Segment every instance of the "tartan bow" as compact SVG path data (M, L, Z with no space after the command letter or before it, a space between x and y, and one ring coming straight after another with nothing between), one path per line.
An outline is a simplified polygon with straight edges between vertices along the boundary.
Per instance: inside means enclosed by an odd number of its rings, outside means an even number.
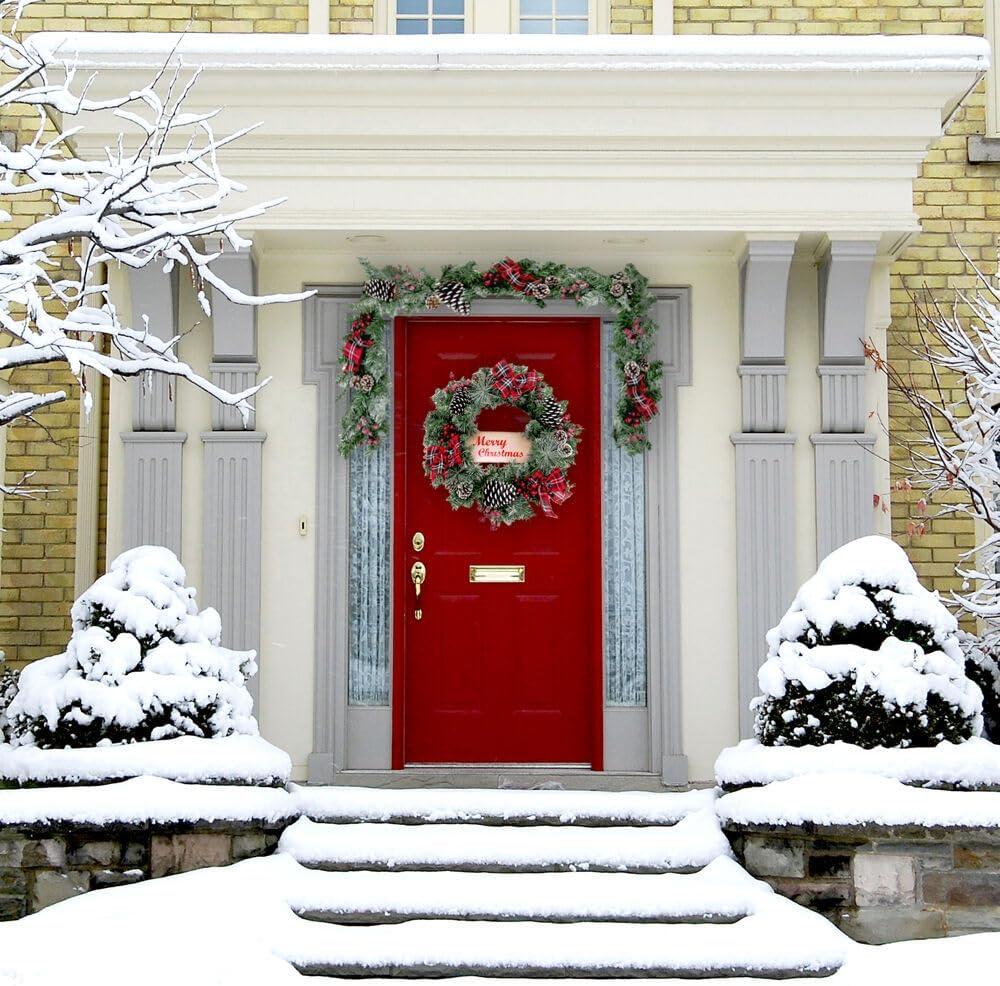
M453 428L449 427L442 431L442 439L445 444L430 445L425 451L425 467L431 479L443 478L449 469L454 466L461 465L463 460L460 434Z
M636 384L626 386L627 395L634 405L637 412L643 420L649 420L656 415L658 410L656 402L648 394L646 384L643 378Z
M533 276L526 274L520 264L512 258L508 257L496 264L495 269L502 279L517 291L523 291L528 284L536 280Z
M501 360L492 368L492 385L505 400L515 400L527 392L533 391L538 383L538 372L532 369L514 367L505 360Z
M561 505L570 497L572 490L561 468L556 468L546 475L538 469L525 479L525 492L532 498L537 500L544 514L549 517L555 517L553 505Z
M371 346L374 340L360 329L355 328L347 338L343 347L343 354L345 361L345 370L354 375L359 373L363 359L365 350Z

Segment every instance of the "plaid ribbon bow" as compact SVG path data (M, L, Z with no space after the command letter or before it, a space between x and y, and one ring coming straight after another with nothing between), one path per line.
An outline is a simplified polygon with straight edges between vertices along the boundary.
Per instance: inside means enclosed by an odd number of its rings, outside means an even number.
M516 368L505 360L501 360L492 368L492 385L505 400L515 400L523 394L534 390L538 383L538 372L532 369Z
M460 434L455 429L448 427L442 433L443 444L428 446L425 452L425 467L431 479L443 478L449 469L454 466L461 465L463 460Z
M356 376L360 370L364 355L366 349L372 345L374 340L360 329L354 329L345 341L343 348L343 354L345 361L345 370Z
M525 479L525 492L531 497L537 500L544 514L549 517L555 517L553 505L557 506L562 504L570 497L572 490L560 468L555 468L547 476L538 469Z
M527 285L535 280L533 276L526 274L518 262L508 257L496 264L495 269L505 282L509 284L515 291L523 291Z
M627 397L632 401L637 412L646 422L656 415L658 408L656 402L648 394L647 388L644 380L640 380L637 384L626 386Z

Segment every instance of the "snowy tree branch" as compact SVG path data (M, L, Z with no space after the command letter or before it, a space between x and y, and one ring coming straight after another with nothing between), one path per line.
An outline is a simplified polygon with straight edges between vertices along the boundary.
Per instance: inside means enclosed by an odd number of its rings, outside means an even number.
M892 392L911 409L918 423L905 430L918 432L916 439L893 438L908 451L910 482L938 504L937 517L967 517L987 532L978 545L961 556L956 572L964 581L963 589L952 596L960 611L988 622L985 638L990 645L1000 645L1000 296L969 256L965 259L976 273L979 286L975 292L958 292L949 310L926 294L913 299L920 342L899 344L920 366L930 385L902 371L883 357L870 341L865 348L876 368L887 375Z
M219 112L186 112L184 105L199 75L165 67L144 88L104 100L89 97L93 76L78 81L75 65L56 63L46 51L18 38L17 21L23 8L36 0L0 0L0 117L20 122L23 139L18 147L0 141L0 372L33 365L63 363L78 380L88 367L108 378L160 374L182 379L248 417L257 386L235 394L216 386L177 356L177 338L164 342L141 326L130 325L111 300L104 272L111 263L135 269L161 265L165 275L177 266L188 269L206 314L212 314L203 285L208 285L236 304L254 306L303 300L310 292L254 296L239 290L211 269L221 250L204 248L203 243L224 243L232 251L246 250L252 244L238 232L237 224L261 216L283 199L230 210L229 199L247 189L223 173L218 153L254 128L217 137L211 124ZM74 151L74 138L86 128L90 114L111 112L138 132L132 141L123 132L98 160L83 160ZM0 398L0 427L26 419L41 409L67 399L66 391L50 393L19 392ZM51 206L25 229L14 230L12 202L31 194Z

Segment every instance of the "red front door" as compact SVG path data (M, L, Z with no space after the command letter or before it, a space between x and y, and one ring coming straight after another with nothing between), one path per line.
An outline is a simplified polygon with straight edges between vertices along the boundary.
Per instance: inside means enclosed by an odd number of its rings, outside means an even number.
M408 764L529 763L580 764L602 769L602 655L601 464L599 319L582 317L456 318L397 318L395 351L394 668L394 768ZM493 531L478 508L452 510L444 490L432 488L422 469L423 427L433 391L502 359L538 369L584 430L570 478L576 489L552 519L541 515ZM470 583L469 565L524 565L524 583ZM480 430L521 430L526 418L512 407L483 413ZM415 620L416 597L409 570L416 560L427 567L419 604L423 619ZM419 531L425 537L422 551L414 551L412 537Z

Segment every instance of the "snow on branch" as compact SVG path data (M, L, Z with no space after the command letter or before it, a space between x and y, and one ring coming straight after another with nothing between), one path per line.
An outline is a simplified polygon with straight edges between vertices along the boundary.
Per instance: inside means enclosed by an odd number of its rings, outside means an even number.
M977 276L977 289L957 292L950 307L945 307L927 293L914 298L918 343L899 342L918 367L915 372L901 368L906 364L888 361L870 340L866 347L867 357L888 377L892 393L908 405L917 421L905 431L917 433L915 438L893 437L909 453L909 481L937 506L937 518L960 516L973 520L977 531L985 532L977 546L962 555L956 571L963 580L963 588L953 596L961 612L988 622L983 642L994 653L1000 645L1000 295L992 283L963 251L967 263Z
M228 208L230 197L247 189L223 173L218 153L249 130L218 136L211 125L218 112L187 112L184 106L199 73L162 68L145 88L98 101L89 96L93 76L79 80L73 63L57 63L51 54L18 38L17 23L22 9L36 0L0 0L0 118L18 123L17 139L0 139L0 372L42 364L63 363L81 382L84 408L89 409L89 396L81 380L86 368L111 378L159 374L182 379L249 417L253 395L266 383L235 394L216 386L177 356L177 338L163 341L141 326L131 325L110 299L106 269L112 262L137 270L154 264L167 274L178 265L188 271L204 312L211 314L206 284L234 303L253 306L302 300L310 293L259 296L243 293L210 268L223 248L239 252L252 244L238 232L237 223L259 217L283 199L236 209ZM124 131L100 159L82 160L75 152L74 139L87 125L89 114L113 112ZM39 409L66 399L66 392L38 393L21 391L0 398L0 426L31 418ZM28 196L46 203L45 211L22 230L14 227L12 202Z

